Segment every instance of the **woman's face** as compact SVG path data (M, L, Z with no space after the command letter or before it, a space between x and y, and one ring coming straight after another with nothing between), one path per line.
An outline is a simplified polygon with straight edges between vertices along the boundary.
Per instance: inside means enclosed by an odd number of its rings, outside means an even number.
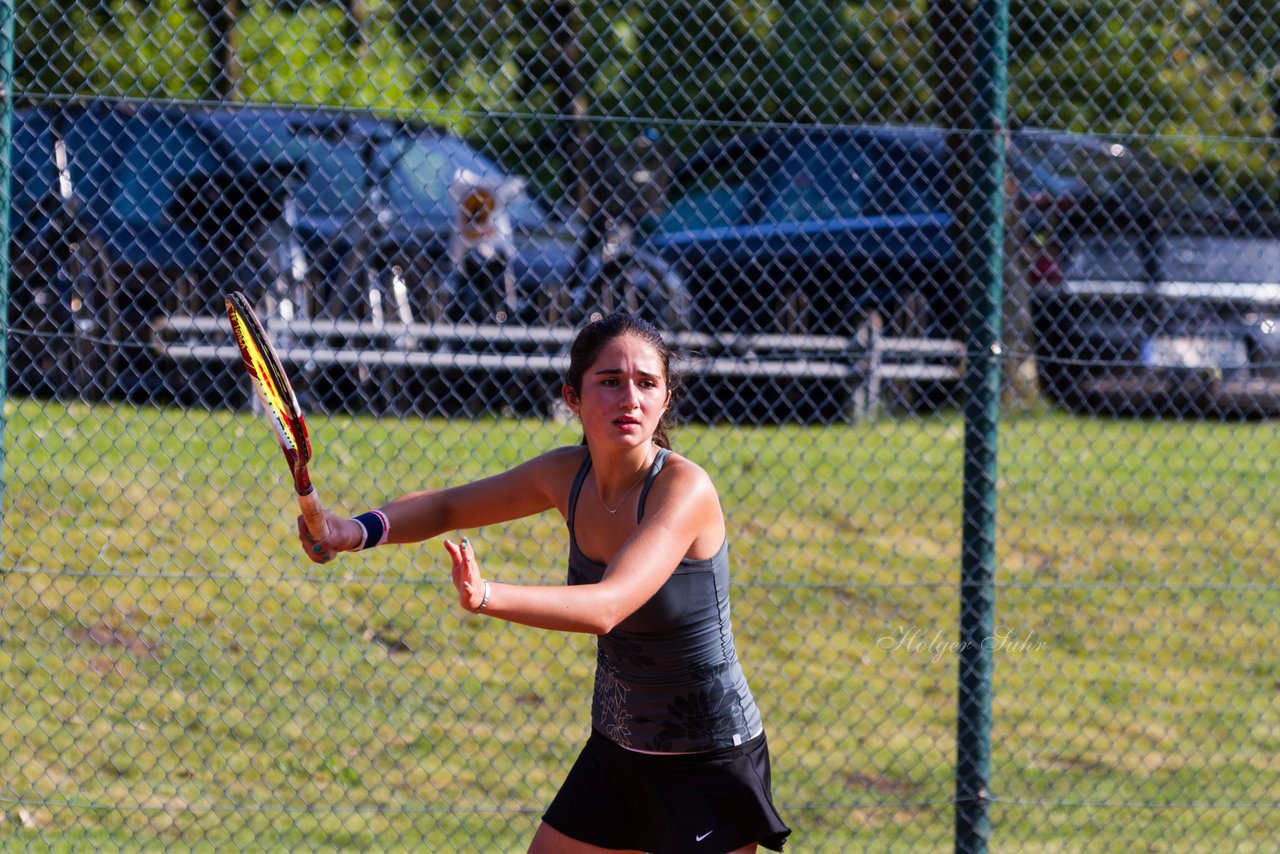
M660 355L651 345L632 335L623 334L606 344L583 374L582 387L577 395L566 389L566 401L581 421L589 441L630 447L649 443L671 399Z

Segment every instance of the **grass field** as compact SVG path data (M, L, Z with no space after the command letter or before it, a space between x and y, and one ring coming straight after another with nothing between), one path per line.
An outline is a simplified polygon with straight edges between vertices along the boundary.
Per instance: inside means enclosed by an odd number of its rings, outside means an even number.
M382 550L315 568L294 550L291 498L265 427L255 415L16 401L6 407L3 556L0 611L0 850L522 850L585 735L593 658L591 639L541 633L457 614L438 545ZM1275 425L1085 419L1043 411L1009 416L1002 425L991 815L993 851L1273 851L1280 848L1280 496ZM963 423L946 414L830 427L682 428L675 443L716 477L732 530L738 646L771 735L776 801L796 831L788 851L945 851L951 848ZM318 489L331 506L355 512L415 486L445 484L499 469L533 450L578 440L570 426L531 420L461 422L315 417ZM565 572L560 520L548 517L473 533L486 569L501 579L556 582Z

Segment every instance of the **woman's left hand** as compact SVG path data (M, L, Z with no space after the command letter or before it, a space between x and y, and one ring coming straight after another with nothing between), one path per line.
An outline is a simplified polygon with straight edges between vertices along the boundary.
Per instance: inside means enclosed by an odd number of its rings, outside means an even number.
M472 614L479 608L483 601L484 587L479 568L471 545L465 537L460 544L456 544L446 539L444 545L452 560L452 581L458 593L461 607Z

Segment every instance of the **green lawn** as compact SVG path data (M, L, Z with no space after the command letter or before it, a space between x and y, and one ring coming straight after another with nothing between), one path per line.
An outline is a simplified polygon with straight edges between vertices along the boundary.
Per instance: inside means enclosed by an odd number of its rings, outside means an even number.
M590 638L552 635L457 614L439 546L386 549L316 568L293 548L294 511L279 455L257 415L16 401L6 407L3 568L0 595L0 848L5 850L180 849L522 850L585 735L594 652ZM1280 628L1280 489L1274 424L1088 419L1043 411L1008 417L1002 427L991 817L993 851L1274 851L1280 841ZM716 477L732 531L739 650L771 735L776 801L795 829L794 851L948 851L951 847L963 423L955 415L891 418L835 427L682 428L675 443ZM572 427L534 420L430 421L313 416L321 498L353 513L413 487L447 484L496 470L538 449L578 440ZM566 560L560 520L548 517L472 533L487 571L504 580L558 581Z

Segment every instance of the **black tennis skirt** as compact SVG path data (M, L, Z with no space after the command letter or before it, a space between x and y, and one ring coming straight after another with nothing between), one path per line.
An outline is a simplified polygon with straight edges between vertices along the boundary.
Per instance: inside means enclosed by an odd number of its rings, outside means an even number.
M634 849L661 854L722 854L753 843L780 852L790 831L772 804L768 747L764 734L737 746L700 753L656 755L628 751L593 729L590 738L543 818L550 827L576 840L605 848Z

